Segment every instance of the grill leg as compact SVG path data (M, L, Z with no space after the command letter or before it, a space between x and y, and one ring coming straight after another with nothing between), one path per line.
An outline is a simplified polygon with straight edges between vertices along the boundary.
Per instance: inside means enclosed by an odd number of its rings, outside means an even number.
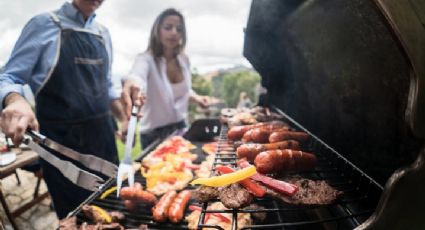
M15 169L15 173L14 171L17 181L17 184L20 185L21 185L21 182L18 174L16 170Z
M5 211L6 215L8 218L14 230L18 230L18 228L10 211L8 207L5 199L1 190L0 188L0 201L2 204L3 208Z

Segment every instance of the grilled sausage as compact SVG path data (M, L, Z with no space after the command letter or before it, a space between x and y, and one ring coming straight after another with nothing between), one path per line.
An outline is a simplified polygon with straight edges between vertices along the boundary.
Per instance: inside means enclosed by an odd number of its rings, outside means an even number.
M282 149L286 149L299 150L299 142L292 140L287 140L289 141L275 142L277 143L259 144L251 143L242 145L237 148L236 152L238 156L238 158L245 158L249 161L254 161L255 157L261 152L268 150Z
M143 188L143 187L140 183L136 182L133 187L123 187L120 192L120 195L123 199L132 200L136 198L136 191L142 190Z
M290 140L290 139L299 141L303 141L307 140L309 136L307 133L303 132L292 131L286 130L280 130L270 134L269 138L269 142L272 143L273 143L286 140Z
M233 141L240 140L242 138L246 131L248 131L253 126L249 125L246 125L242 126L235 126L228 130L228 139L232 140Z
M133 187L123 187L120 191L120 195L122 199L126 200L130 200L137 203L137 202L141 202L145 203L154 204L158 201L154 194L151 193L143 190L143 188L141 184L136 182Z
M147 191L142 190L138 190L136 193L136 198L134 199L138 202L141 202L151 204L156 204L158 200L157 199L155 195Z
M273 130L281 128L286 127L289 129L284 123L277 121L276 122L260 123L259 123L252 125L247 125L235 126L229 129L228 134L228 138L233 141L240 140L243 138L244 134L249 130L254 128L258 128L265 127L269 129L273 129Z
M152 212L153 218L156 222L163 222L167 220L168 214L168 210L171 204L175 198L177 194L176 191L172 190L173 191L169 191L162 196L157 204L152 208Z
M171 222L176 223L180 222L183 219L184 213L186 206L190 199L191 195L191 191L187 190L184 190L179 193L172 203L168 211L168 217Z
M300 171L312 169L314 167L317 160L316 156L310 153L287 149L282 150L270 150L259 153L255 158L254 163L256 167L258 172L265 174L272 173L276 173L286 171Z
M137 205L137 203L132 200L124 200L124 205L126 209L132 211L136 209Z

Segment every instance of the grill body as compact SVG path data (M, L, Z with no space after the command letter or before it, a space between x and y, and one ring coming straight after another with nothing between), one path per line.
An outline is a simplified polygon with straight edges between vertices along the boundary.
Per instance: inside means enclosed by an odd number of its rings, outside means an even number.
M338 1L321 0L305 1L253 0L245 35L244 54L262 77L262 84L268 91L267 104L275 105L340 152L378 181L383 184L397 168L410 164L416 159L419 151L424 143L423 139L414 137L406 116L409 111L409 96L412 86L412 68L411 63L400 41L375 2L368 0Z

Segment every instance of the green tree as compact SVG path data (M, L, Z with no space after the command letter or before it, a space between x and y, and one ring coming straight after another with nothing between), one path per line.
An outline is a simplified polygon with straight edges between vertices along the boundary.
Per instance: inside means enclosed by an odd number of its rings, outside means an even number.
M239 100L239 96L242 91L245 91L250 99L256 104L257 97L256 92L256 88L260 81L260 76L256 72L249 70L245 71L227 73L223 75L220 87L220 93L221 97L226 103L230 107L236 107Z

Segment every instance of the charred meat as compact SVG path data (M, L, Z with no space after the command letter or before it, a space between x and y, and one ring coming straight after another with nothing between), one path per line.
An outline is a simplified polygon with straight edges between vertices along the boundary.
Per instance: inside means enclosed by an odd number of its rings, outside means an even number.
M236 183L225 187L220 190L219 197L224 206L228 208L233 208L237 209L245 207L249 205L253 199L253 195L244 188L237 183Z
M201 186L192 192L192 197L200 203L206 202L217 198L219 194L219 189L214 187L206 186Z
M333 203L342 193L342 192L335 189L328 185L326 181L323 180L315 181L308 179L303 178L296 176L298 177L285 178L284 180L292 184L296 185L299 189L296 194L291 197L282 195L268 188L266 193L272 196L278 198L287 203L299 205L324 205Z

